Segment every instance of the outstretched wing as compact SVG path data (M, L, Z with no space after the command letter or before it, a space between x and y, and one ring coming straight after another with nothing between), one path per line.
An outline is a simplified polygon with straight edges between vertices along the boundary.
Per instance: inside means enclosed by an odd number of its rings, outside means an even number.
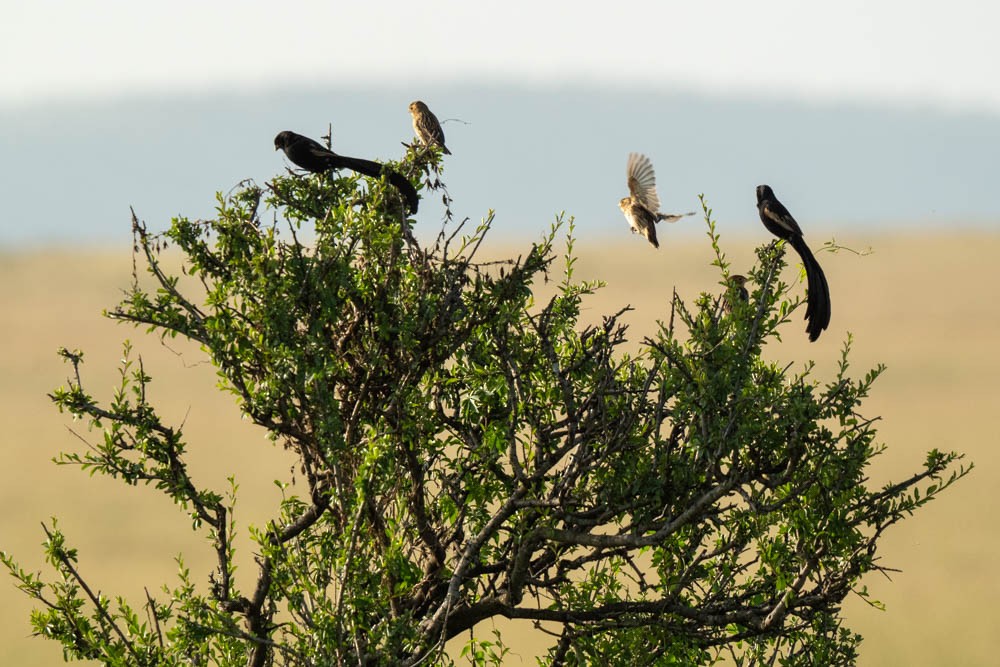
M648 210L653 213L659 212L660 207L659 199L656 192L655 173L651 161L645 155L637 153L630 153L628 158L627 167L628 185L631 195Z

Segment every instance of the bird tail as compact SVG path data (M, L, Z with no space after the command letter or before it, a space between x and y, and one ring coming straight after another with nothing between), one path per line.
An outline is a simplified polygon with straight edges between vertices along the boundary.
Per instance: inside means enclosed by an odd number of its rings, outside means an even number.
M419 198L415 188L409 180L401 174L385 166L384 170L391 184L397 188L406 200L409 212L412 214L417 212L418 208Z
M823 330L827 329L831 316L831 304L829 287L824 272L801 236L794 235L789 238L790 243L802 259L806 272L808 293L806 314L807 326L806 330L811 342L817 340Z
M359 173L375 178L379 177L381 173L382 165L373 161L359 158L337 155L335 159L336 164L336 168L347 168Z
M681 214L670 214L658 213L656 217L656 222L660 222L662 221L666 222L671 223L675 222L687 216L691 216L695 215L694 211Z
M384 172L390 183L400 191L407 203L408 210L411 214L417 212L418 208L419 198L415 188L405 176L386 166L376 162L364 159L345 156L337 156L342 166L373 178L379 178Z

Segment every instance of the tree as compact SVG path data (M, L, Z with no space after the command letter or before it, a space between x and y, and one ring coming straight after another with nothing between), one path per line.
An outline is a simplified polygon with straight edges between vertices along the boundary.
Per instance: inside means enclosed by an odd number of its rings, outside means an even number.
M62 351L74 378L51 395L57 406L104 433L88 450L63 454L60 461L165 493L190 515L216 555L217 567L199 580L182 568L178 583L138 607L93 594L63 533L47 525L46 556L60 578L51 583L2 556L21 589L43 604L31 617L36 632L62 643L65 655L119 665L406 665L448 663L444 641L470 632L464 654L477 663L499 662L506 650L502 638L474 631L496 616L537 621L554 635L546 664L710 664L726 654L738 664L851 664L860 638L842 626L839 604L851 590L864 596L863 575L882 568L875 557L882 533L968 472L958 453L929 452L922 470L883 488L868 488L865 468L884 449L861 405L882 367L855 379L848 374L849 337L836 376L822 383L760 357L801 304L779 278L785 244L761 246L746 302L730 287L703 294L690 306L674 295L668 320L632 354L626 353L625 307L593 327L580 325L581 303L601 285L574 280L573 222L560 220L522 256L498 263L476 259L493 214L472 231L448 218L433 243L418 243L391 184L354 176L285 174L262 187L248 182L220 200L214 221L176 220L159 236L132 216L137 252L156 285L146 290L139 279L109 317L198 342L246 416L296 455L303 483L290 485L267 528L253 531L258 567L248 583L235 578L231 497L196 485L188 473L183 429L163 422L146 398L147 373L126 351L121 387L108 402L87 393L80 352ZM424 173L423 191L442 190L438 150L412 148L396 167L400 173ZM162 243L177 245L200 289L187 287L160 262ZM566 229L567 247L554 297L539 301L539 285L559 262L553 244ZM722 286L730 272L707 205L705 215Z

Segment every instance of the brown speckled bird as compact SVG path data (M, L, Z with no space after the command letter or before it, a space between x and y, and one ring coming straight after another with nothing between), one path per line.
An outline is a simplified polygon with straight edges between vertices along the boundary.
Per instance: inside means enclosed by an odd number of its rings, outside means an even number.
M693 211L682 214L664 214L659 211L660 204L655 185L655 174L649 157L638 153L629 153L627 165L627 179L630 196L620 199L619 206L628 221L633 233L640 232L655 248L659 247L654 224L661 221L674 222L686 216L693 215Z
M410 103L409 110L412 116L414 131L421 142L426 146L440 146L445 154L451 154L450 150L445 146L445 136L440 124L436 117L422 101L417 100Z
M749 293L745 285L747 280L745 276L737 274L729 276L728 283L729 290L723 300L723 306L726 313L732 312L734 302L730 299L733 297L745 303L749 301Z

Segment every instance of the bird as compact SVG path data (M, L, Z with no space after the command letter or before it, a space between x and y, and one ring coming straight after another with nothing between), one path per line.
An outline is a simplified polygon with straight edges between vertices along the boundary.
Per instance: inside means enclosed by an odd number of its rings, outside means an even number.
M384 173L392 185L396 187L407 201L409 213L417 212L419 199L415 188L406 177L386 166L370 160L339 155L326 148L314 140L287 130L277 134L274 140L275 150L281 149L289 160L299 167L313 173L318 173L345 168L377 179Z
M730 297L733 296L740 301L746 303L749 299L749 293L745 285L746 281L746 277L738 274L730 275L727 283L728 287L727 294L723 299L723 306L726 313L732 312L734 303Z
M439 146L446 155L452 153L445 145L445 136L437 117L432 113L424 102L418 100L410 103L409 110L412 116L414 131L421 142L426 146Z
M666 214L659 212L660 204L655 185L655 175L651 161L644 154L630 153L627 162L627 180L630 196L621 199L618 204L629 224L633 233L641 233L655 249L659 247L654 224L661 221L674 222L686 216L694 215L693 211L682 214Z
M781 202L776 198L770 185L760 185L756 187L757 205L761 221L773 235L788 242L798 253L805 268L807 280L807 305L805 317L807 324L806 331L811 342L816 341L824 329L828 328L831 316L831 305L829 288L825 274L804 240L802 231L795 219Z

